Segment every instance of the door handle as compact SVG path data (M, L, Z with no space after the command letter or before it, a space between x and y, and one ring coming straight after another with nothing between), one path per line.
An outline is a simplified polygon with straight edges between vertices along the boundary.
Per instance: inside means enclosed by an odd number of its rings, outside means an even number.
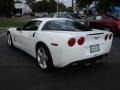
M35 35L35 31L33 34L33 38Z

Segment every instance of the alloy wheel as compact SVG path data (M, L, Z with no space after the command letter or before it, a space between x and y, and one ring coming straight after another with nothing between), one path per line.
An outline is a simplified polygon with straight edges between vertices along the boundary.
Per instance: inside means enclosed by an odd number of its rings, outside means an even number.
M42 69L46 69L48 66L47 65L48 57L46 53L46 50L42 47L40 47L37 51L37 56L38 64Z
M10 48L12 45L12 39L10 34L8 34L8 44Z

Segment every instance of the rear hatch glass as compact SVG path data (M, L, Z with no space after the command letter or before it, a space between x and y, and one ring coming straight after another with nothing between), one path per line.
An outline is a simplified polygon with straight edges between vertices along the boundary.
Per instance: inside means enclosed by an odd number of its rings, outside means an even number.
M62 31L60 30L65 31L92 31L92 29L88 27L87 27L84 25L83 25L80 23L76 21L72 20L52 20L50 21L49 21L44 25L42 30L53 30Z

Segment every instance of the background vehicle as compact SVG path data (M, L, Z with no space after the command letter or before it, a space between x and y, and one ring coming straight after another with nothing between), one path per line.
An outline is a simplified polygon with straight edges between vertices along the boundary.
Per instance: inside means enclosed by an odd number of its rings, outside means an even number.
M92 28L99 29L103 29L107 31L111 31L115 33L120 33L120 20L108 17L109 16L102 15L98 15L94 17L93 20L92 20L89 22L89 26Z
M17 17L21 17L23 15L20 13L16 13L15 16Z
M82 24L86 25L87 23L87 21L78 15L74 13L63 12L59 12L57 13L52 13L46 16L46 17L55 18L65 18L72 19L81 23Z
M14 46L26 52L32 56L37 59L38 64L42 70L47 70L53 67L53 66L58 67L64 67L75 62L91 58L100 57L104 56L104 55L108 54L111 48L112 40L112 33L110 32L98 30L93 30L75 21L70 19L60 18L40 18L32 20L26 24L21 28L9 28L7 35L8 37L8 43L9 47L10 47Z

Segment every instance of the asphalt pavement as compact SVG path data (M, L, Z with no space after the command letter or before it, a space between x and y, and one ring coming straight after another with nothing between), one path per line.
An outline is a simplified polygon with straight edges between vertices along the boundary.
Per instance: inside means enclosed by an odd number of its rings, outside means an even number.
M0 37L0 90L120 90L120 39L119 37L115 37L113 41L113 43L111 51L108 57L105 57L103 58L101 63L92 65L88 67L83 66L79 66L73 67L73 66L65 68L57 69L52 72L44 72L39 69L35 62L35 59L30 56L24 52L16 48L9 48L7 44L7 40L6 35L2 35L4 36ZM6 31L0 31L0 35L5 32Z

